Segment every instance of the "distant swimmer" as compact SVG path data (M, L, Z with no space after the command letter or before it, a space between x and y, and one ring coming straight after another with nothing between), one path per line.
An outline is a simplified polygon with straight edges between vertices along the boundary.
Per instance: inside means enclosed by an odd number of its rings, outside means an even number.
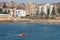
M20 33L22 34L20 34L18 35L22 37L26 35L24 33Z

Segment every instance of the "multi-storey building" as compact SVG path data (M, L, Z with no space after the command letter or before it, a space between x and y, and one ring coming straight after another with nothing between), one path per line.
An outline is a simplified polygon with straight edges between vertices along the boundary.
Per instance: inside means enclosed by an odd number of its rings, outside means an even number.
M38 14L41 15L41 14L46 15L52 15L54 13L52 11L55 11L55 13L57 13L56 10L56 7L54 5L48 4L44 4L43 6L43 4L39 6L39 10ZM54 9L55 10L53 10L53 9Z
M31 3L33 2L28 2L25 6L25 8L27 15L36 14L38 8L36 7L38 7L37 4Z

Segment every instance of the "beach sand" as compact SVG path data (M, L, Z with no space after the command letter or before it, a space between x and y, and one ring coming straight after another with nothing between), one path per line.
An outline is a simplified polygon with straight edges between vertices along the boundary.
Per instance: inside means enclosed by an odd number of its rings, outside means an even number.
M3 17L5 18L0 18L0 22L37 22L48 23L60 23L60 20L54 19L33 19L29 18L31 19L25 18L19 18L7 17L8 18Z

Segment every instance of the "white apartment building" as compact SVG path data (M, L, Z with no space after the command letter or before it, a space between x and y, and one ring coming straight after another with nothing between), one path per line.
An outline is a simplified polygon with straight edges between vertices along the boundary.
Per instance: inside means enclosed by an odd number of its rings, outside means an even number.
M54 5L50 5L50 11L49 15L51 15L52 14L53 6Z
M47 14L48 10L46 9L50 9L49 10L49 15L51 15L53 10L53 7L55 7L55 6L48 4L44 4L46 5L41 5L39 6L39 10L38 14L41 14L42 10L45 16L46 15L48 14L48 12ZM55 13L57 13L56 10L56 8L54 8L55 9Z
M41 10L42 6L39 6L39 10L38 15L41 15Z
M43 12L46 16L47 14L47 6L45 6L47 5L43 6Z

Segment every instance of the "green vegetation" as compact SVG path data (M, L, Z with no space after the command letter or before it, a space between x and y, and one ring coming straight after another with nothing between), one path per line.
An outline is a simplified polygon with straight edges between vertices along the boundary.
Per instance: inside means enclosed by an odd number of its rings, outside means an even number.
M2 13L4 14L8 14L8 12L6 12L6 10Z
M6 3L4 3L3 8L6 8Z
M41 11L41 16L43 16L44 15L43 8L42 6Z
M49 6L47 6L47 15L45 15L45 19L49 19L49 15L50 11Z
M47 15L49 15L50 11L49 7L48 9L47 7Z
M59 14L60 16L60 9L59 7L57 11Z
M55 7L53 7L52 14L52 15L56 15L55 11Z
M0 13L2 13L2 9L0 7Z

